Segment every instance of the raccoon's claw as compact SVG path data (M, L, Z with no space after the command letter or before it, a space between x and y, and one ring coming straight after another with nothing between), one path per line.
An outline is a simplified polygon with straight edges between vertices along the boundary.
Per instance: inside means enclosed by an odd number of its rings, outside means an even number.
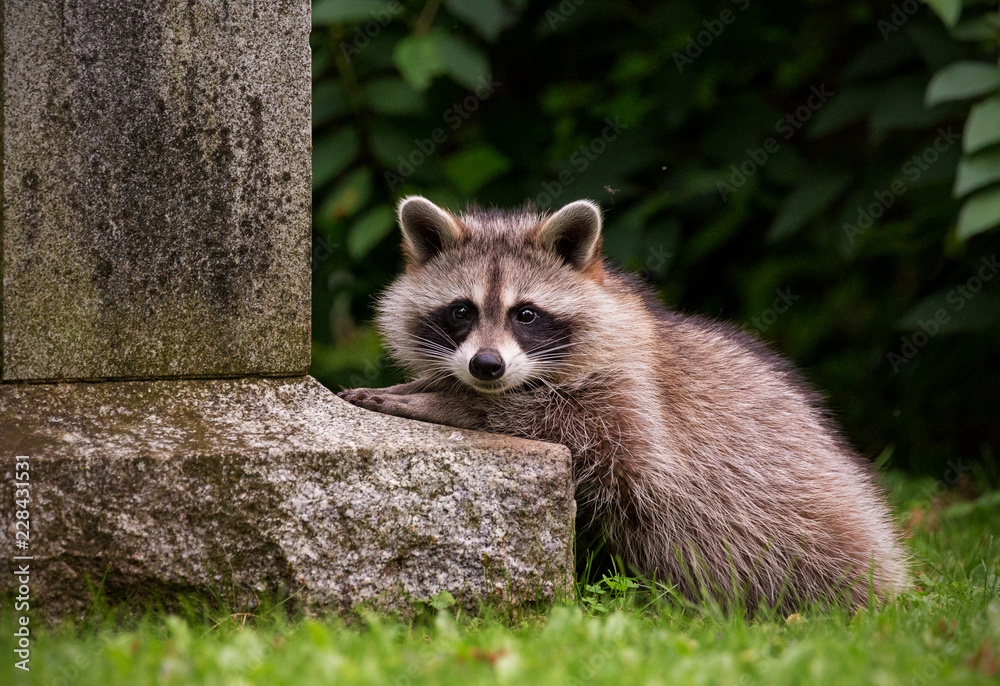
M341 391L337 393L338 397L360 407L367 408L371 405L381 405L384 401L383 397L374 393L371 389L351 389Z

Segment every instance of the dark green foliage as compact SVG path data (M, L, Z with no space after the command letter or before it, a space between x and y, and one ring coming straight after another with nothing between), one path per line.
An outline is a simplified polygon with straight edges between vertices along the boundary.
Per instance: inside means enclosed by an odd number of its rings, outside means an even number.
M1000 112L996 6L985 3L849 2L757 3L747 0L640 2L489 0L413 3L321 0L314 14L315 327L314 374L330 386L378 386L399 380L370 328L372 297L402 268L392 208L401 194L418 193L458 210L468 203L556 207L578 198L593 198L606 209L606 250L612 259L652 280L669 306L741 322L794 360L824 393L851 441L871 458L889 448L892 464L941 478L957 455L978 455L988 477L997 479L993 457L1000 439L1000 230Z

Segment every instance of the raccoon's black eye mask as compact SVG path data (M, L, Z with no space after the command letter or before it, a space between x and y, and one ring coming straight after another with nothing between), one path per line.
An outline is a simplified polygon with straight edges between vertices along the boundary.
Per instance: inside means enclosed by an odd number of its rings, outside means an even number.
M467 301L454 301L431 312L420 321L414 333L419 339L446 349L455 350L461 345L478 322L479 313L475 305Z
M544 357L553 361L565 356L573 337L573 328L570 320L559 317L533 304L523 303L510 309L508 313L509 329L521 348L526 354Z

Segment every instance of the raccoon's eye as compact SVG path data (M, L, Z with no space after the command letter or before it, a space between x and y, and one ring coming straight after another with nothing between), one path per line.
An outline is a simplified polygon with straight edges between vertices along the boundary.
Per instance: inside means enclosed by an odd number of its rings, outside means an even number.
M537 317L536 311L528 307L524 307L517 311L516 317L515 317L518 322L525 324L533 322Z
M456 319L461 320L467 319L470 315L470 310L468 306L463 304L459 304L452 307L451 310L452 317Z

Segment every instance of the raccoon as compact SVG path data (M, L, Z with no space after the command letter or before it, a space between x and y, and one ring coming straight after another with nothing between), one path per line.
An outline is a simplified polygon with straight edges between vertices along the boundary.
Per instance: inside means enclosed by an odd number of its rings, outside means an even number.
M579 514L634 571L670 584L693 601L791 610L821 601L857 609L908 587L907 563L887 506L865 461L844 442L818 400L790 364L738 328L705 318L668 311L639 279L613 267L601 255L601 211L593 202L578 200L553 213L470 210L457 216L420 197L406 197L397 208L407 268L378 301L376 322L394 358L413 374L415 381L387 388L343 390L339 396L363 408L407 418L564 444L571 450Z

